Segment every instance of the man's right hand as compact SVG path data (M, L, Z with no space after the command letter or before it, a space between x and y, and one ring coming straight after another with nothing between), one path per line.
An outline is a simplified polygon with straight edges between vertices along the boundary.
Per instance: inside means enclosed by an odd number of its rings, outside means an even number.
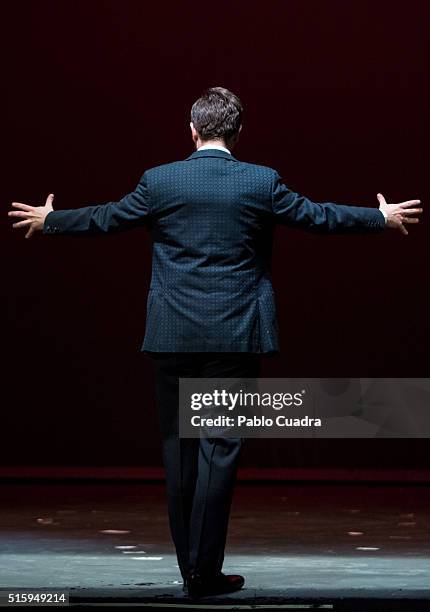
M420 214L423 210L419 206L421 202L420 200L411 200L396 204L388 204L383 195L379 193L377 197L380 205L379 209L385 213L386 217L386 226L390 228L398 229L405 235L409 234L405 227L405 224L418 223L419 221L416 215Z

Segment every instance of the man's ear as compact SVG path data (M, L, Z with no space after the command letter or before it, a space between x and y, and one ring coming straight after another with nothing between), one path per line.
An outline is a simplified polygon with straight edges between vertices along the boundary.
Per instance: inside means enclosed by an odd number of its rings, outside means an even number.
M198 138L198 134L197 131L194 126L193 122L190 122L190 126L192 138L194 142L196 142Z
M235 135L234 140L234 144L236 144L239 139L239 136L242 129L242 123L239 127L239 128L236 134Z
M241 123L237 132L234 137L229 144L230 144L230 148L232 148L235 146L239 139L239 135L242 129L242 125Z

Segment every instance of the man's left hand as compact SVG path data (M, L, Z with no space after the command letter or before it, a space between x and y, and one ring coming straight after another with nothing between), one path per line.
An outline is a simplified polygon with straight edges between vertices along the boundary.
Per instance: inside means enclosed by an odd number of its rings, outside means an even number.
M51 194L46 199L45 205L36 207L31 206L23 203L13 202L12 206L18 210L10 210L7 216L19 218L21 220L13 224L13 228L28 228L24 238L29 238L37 231L43 230L45 219L49 212L53 211L52 203L55 195Z

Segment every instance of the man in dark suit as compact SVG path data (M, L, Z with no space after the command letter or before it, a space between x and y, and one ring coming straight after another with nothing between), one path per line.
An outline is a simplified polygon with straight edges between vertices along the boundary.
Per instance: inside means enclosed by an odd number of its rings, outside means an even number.
M145 226L153 239L152 279L148 298L146 333L142 349L153 357L156 376L156 392L166 478L170 526L185 587L191 596L231 592L242 587L244 578L238 575L225 576L222 571L229 513L242 439L178 439L178 378L183 377L258 377L261 355L278 352L277 324L270 269L271 250L275 225L280 224L320 233L360 233L381 232L385 227L396 228L407 234L406 224L418 223L419 199L391 205L378 193L379 209L314 202L290 190L273 169L240 161L231 154L241 129L242 105L236 95L217 86L206 91L192 106L190 127L196 150L184 160L152 168L144 173L135 190L119 201L71 210L53 211L51 194L43 207L14 203L9 215L18 219L14 226L26 228L26 238L39 230L50 236L92 234L97 235Z

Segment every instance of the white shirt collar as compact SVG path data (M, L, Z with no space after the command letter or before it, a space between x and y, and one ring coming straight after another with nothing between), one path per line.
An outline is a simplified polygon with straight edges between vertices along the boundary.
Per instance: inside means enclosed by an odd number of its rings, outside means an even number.
M227 149L227 148L220 145L206 144L207 145L203 145L196 150L199 151L207 149L214 149L221 150L230 154L232 153Z

